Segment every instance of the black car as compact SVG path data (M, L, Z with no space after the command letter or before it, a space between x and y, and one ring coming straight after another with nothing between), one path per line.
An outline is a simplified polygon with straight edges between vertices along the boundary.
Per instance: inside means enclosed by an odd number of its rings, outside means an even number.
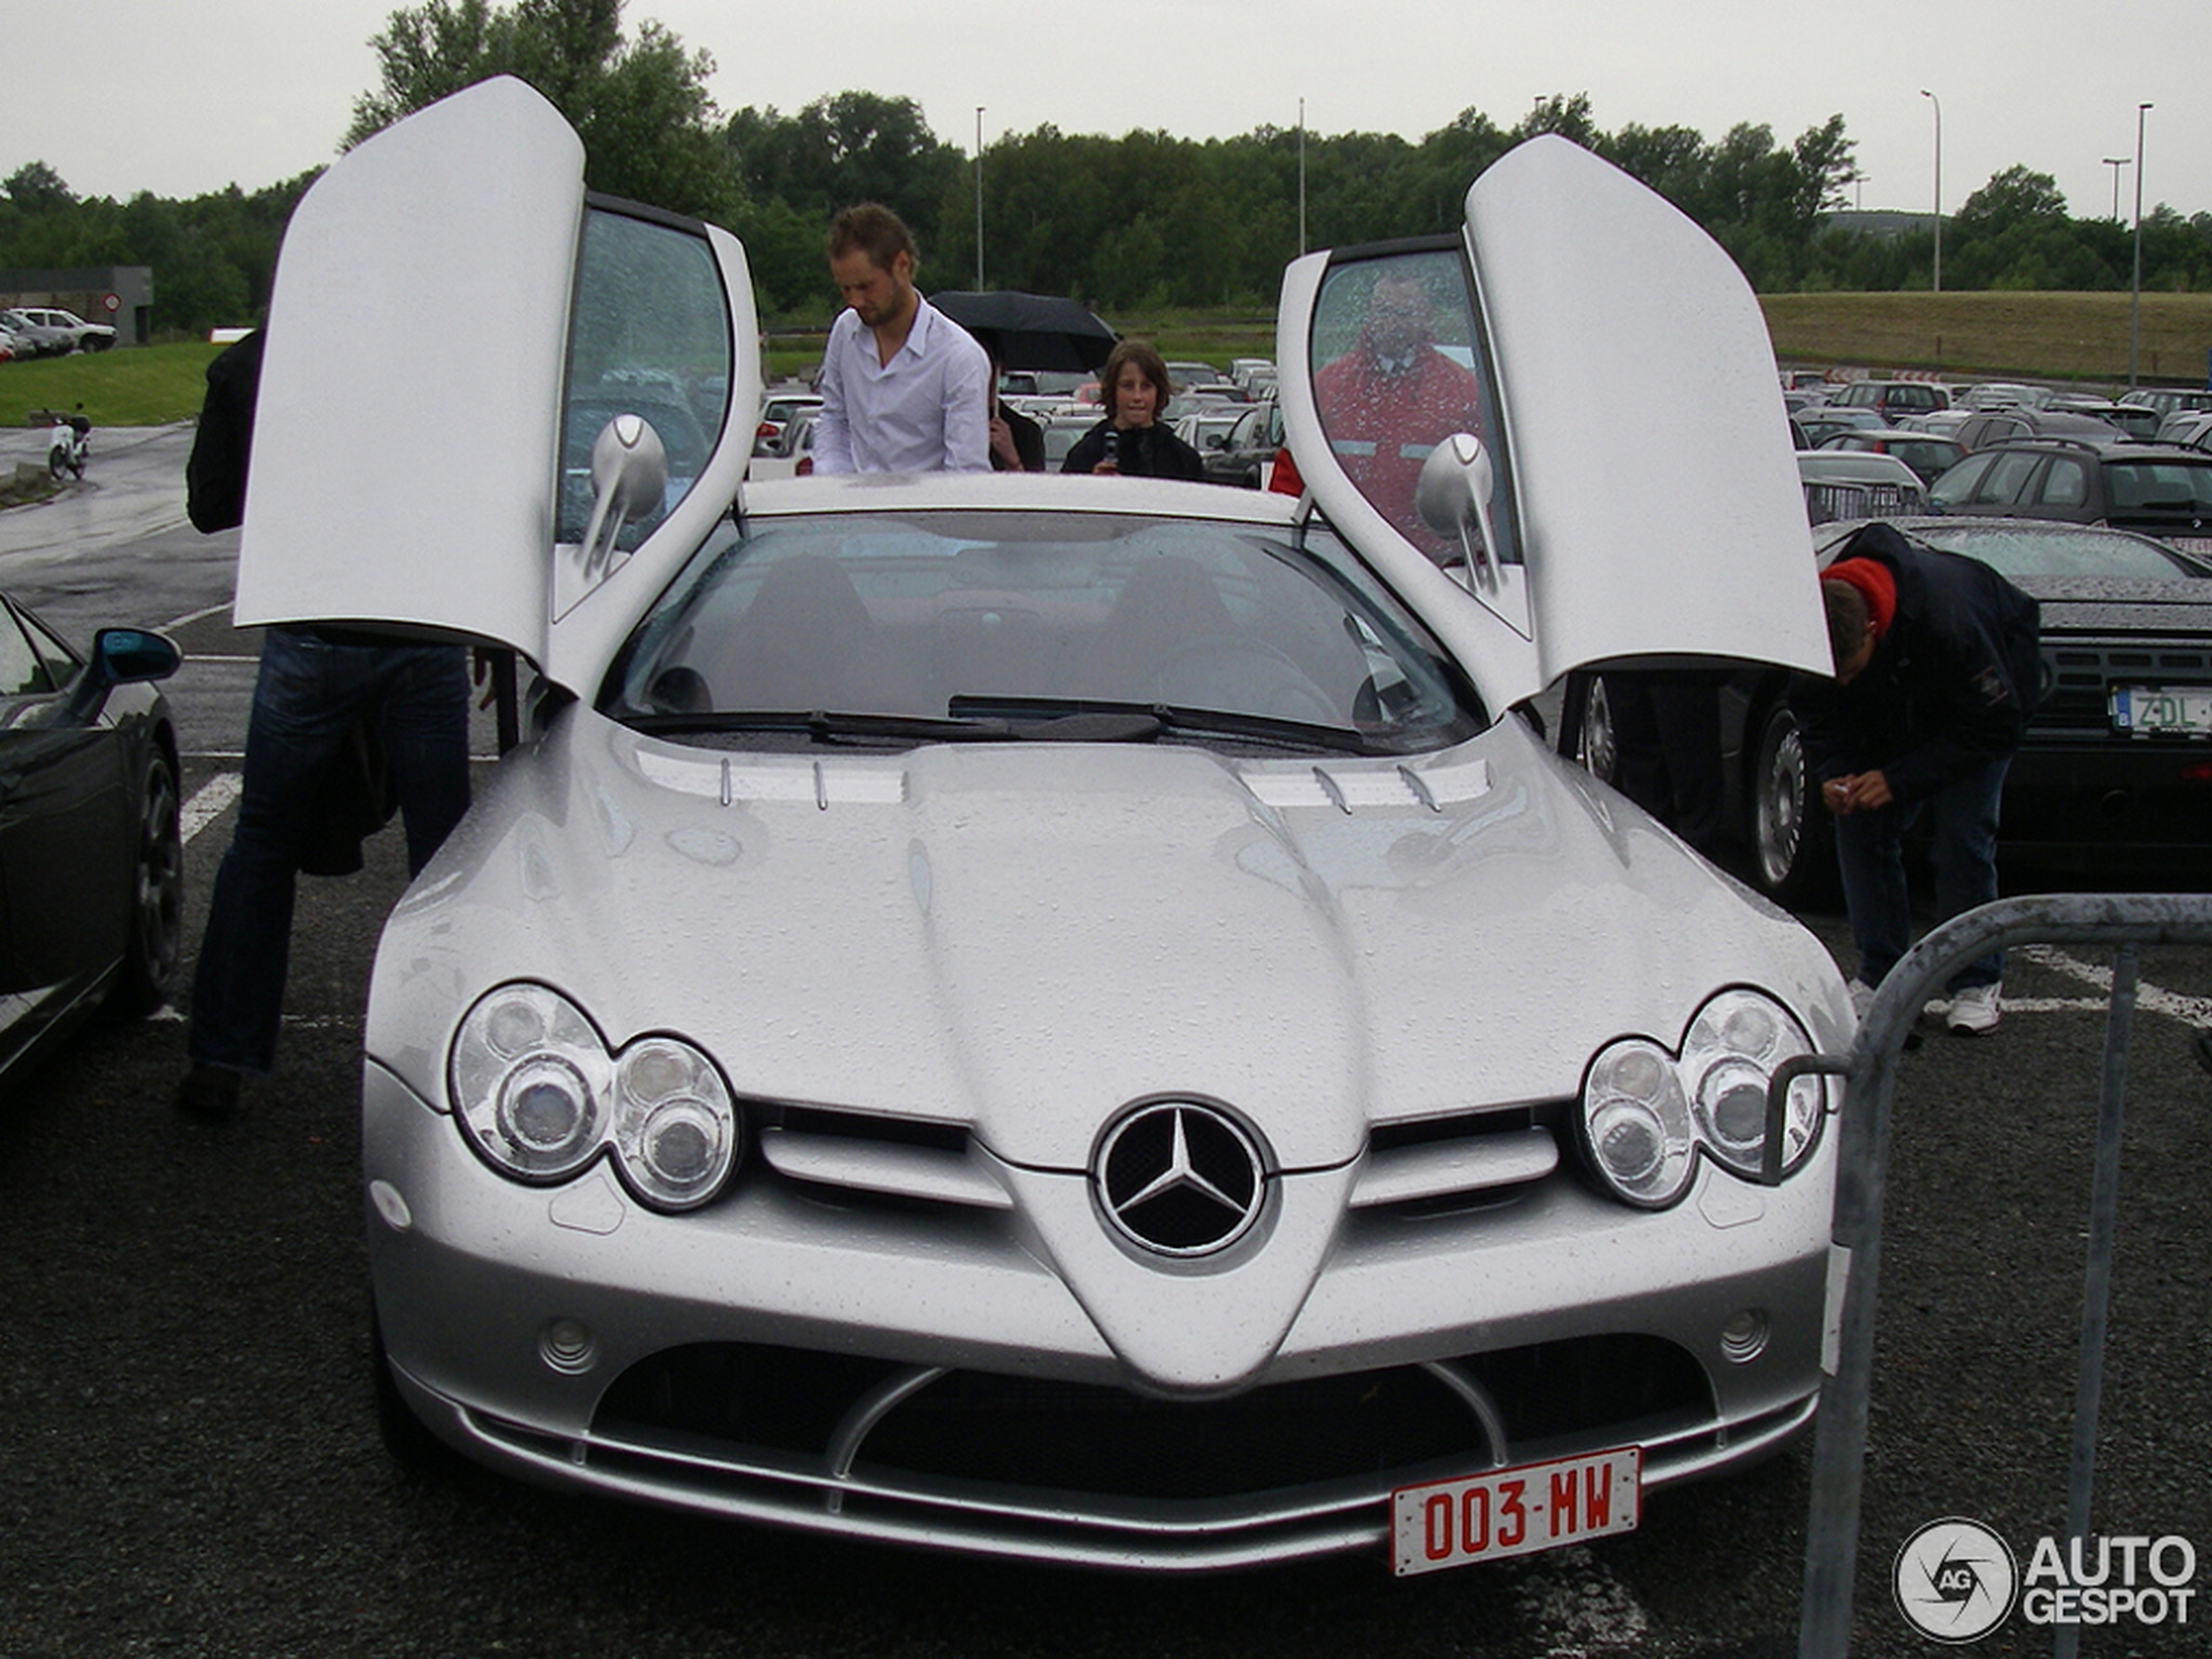
M1983 559L2040 604L2044 694L2007 776L2002 804L2000 851L2046 868L2108 864L2116 853L2150 858L2166 869L2212 867L2212 564L2128 531L2029 519L1925 517L1887 520L1918 543ZM1813 799L1785 675L1747 668L1727 679L1720 696L1728 818L1743 837L1753 884L1785 904L1832 893L1837 882L1831 820ZM1602 697L1588 708L1580 752L1595 771L1608 775L1613 745ZM1863 524L1840 522L1815 529L1818 560L1824 566Z
M88 658L21 605L0 597L0 1071L11 1073L104 1001L123 1014L146 1014L166 1000L178 959L183 914L177 730L165 701L150 683L172 675L181 661L176 647L161 635L132 629L102 629Z
M1262 487L1266 463L1272 462L1283 445L1283 422L1278 404L1271 399L1251 407L1242 415L1219 447L1205 450L1203 455L1205 482L1254 489Z
M1846 384L1833 394L1831 401L1838 407L1873 409L1889 421L1905 415L1923 414L1952 407L1948 389L1932 382L1917 381L1866 380Z
M2155 446L2110 436L2102 439L2006 442L1969 456L1939 479L1930 490L1931 510L1946 515L2033 518L2133 529L2195 553L2212 553L2212 453L2178 446Z

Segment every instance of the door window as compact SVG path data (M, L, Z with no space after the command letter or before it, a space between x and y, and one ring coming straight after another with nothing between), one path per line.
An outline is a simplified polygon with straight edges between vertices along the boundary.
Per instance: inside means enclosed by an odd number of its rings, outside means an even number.
M1463 564L1465 555L1455 537L1438 535L1421 522L1414 491L1423 463L1438 443L1455 433L1472 433L1491 450L1497 483L1491 516L1501 544L1491 552L1501 563L1520 563L1499 420L1467 268L1456 246L1372 256L1333 266L1324 279L1309 339L1315 407L1330 449L1352 482L1406 539L1441 565Z
M588 212L582 240L569 355L567 396L562 428L562 475L557 540L580 542L592 510L591 454L600 433L617 414L638 415L651 425L667 453L669 482L659 510L641 515L624 526L617 546L632 551L691 489L705 467L728 413L733 351L717 264L699 226L594 206Z

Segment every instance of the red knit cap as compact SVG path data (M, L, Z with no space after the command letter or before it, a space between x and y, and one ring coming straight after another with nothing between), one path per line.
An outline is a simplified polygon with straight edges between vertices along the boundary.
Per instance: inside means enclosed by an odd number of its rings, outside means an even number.
M1841 580L1858 590L1865 597L1874 626L1874 637L1878 641L1886 634L1894 617L1897 602L1895 577L1888 567L1874 558L1860 556L1838 561L1823 572L1822 580Z

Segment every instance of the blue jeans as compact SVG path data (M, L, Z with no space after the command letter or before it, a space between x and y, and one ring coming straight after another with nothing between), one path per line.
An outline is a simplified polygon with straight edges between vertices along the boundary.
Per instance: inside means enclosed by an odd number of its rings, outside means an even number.
M305 629L271 628L265 636L246 743L239 816L233 839L219 867L194 981L189 1049L192 1061L238 1071L267 1072L273 1064L281 1014L303 825L325 769L357 719L372 718L384 747L406 826L410 870L418 873L468 808L469 677L465 648L455 645L398 646L334 643Z
M1936 914L1939 922L1998 897L1995 862L2000 798L2011 757L2006 755L1921 801L1851 813L1835 819L1838 860L1849 917L1859 959L1857 979L1878 987L1910 944L1910 907L1901 846L1903 834L1924 811L1931 817ZM1952 992L2000 982L2004 958L2000 951L1970 961L1952 975L1947 987Z

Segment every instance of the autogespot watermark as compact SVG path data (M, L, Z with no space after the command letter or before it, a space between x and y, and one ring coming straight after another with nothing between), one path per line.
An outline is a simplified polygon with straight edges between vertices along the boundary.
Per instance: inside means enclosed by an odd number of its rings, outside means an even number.
M2048 1535L2039 1538L2024 1569L2009 1545L1995 1530L1976 1521L1952 1516L1919 1528L1900 1548L1893 1565L1893 1591L1898 1608L1910 1624L1933 1641L1954 1644L1979 1641L2015 1614L2034 1625L2188 1625L2193 1608L2197 1554L2191 1541L2181 1536L2116 1535L2062 1540Z

